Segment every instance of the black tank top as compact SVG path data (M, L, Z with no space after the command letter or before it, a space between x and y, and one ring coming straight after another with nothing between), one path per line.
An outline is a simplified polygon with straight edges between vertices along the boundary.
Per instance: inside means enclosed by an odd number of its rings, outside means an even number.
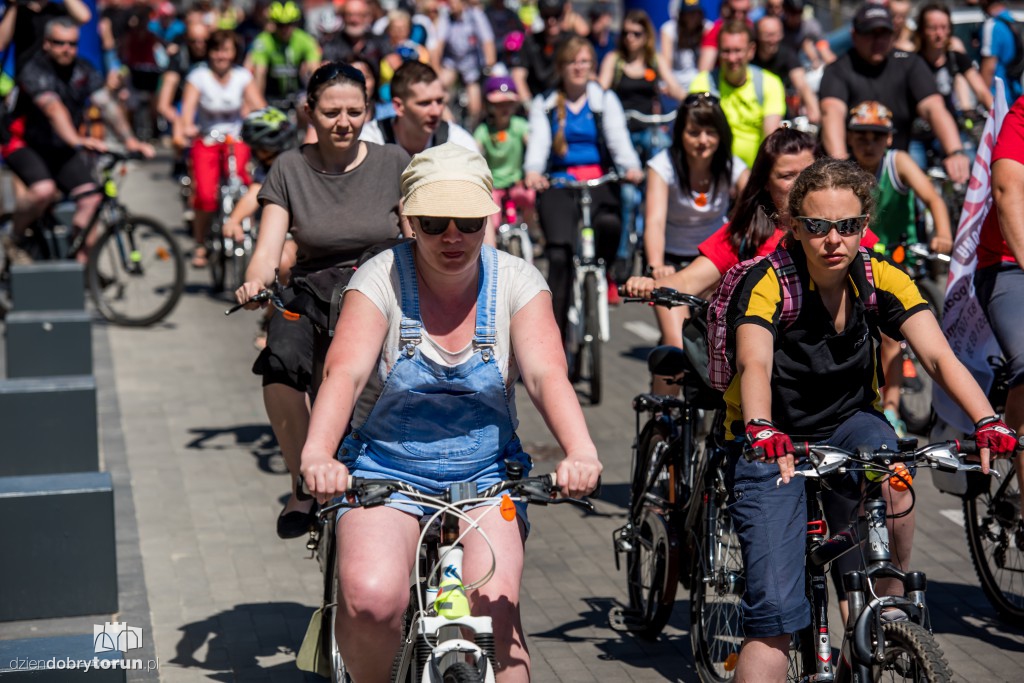
M647 69L644 77L638 78L631 77L624 73L620 73L619 78L613 89L620 100L624 110L633 110L649 115L654 113L654 104L658 98L658 82L653 70ZM643 125L633 121L629 121L629 128L631 132L642 129ZM649 81L647 76L653 76Z

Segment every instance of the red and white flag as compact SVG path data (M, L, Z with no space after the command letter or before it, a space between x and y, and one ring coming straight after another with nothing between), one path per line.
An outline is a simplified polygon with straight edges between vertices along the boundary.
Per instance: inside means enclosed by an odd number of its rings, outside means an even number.
M941 327L956 356L974 376L983 390L987 391L993 379L992 370L987 361L988 357L1001 353L976 295L973 279L977 266L977 253L982 226L992 204L991 160L996 140L1008 107L1001 79L996 78L994 104L984 128L958 227L953 249ZM939 418L959 431L966 433L973 431L973 422L936 383L933 390L933 406Z

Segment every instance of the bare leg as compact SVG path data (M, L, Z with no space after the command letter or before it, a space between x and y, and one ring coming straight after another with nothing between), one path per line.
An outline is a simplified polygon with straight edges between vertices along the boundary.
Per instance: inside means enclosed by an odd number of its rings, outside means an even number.
M17 197L13 219L13 227L16 235L24 235L28 227L43 214L46 209L58 198L58 192L54 180L41 180L27 187L24 193L20 193Z
M292 494L285 508L285 512L300 511L308 511L312 505L312 501L301 502L296 499L294 491L294 482L299 473L301 451L304 444L309 423L309 410L305 393L283 384L271 384L263 388L265 407L272 429L280 446L289 472Z
M74 230L83 230L87 229L102 200L102 196L98 194L91 194L76 201L76 209L72 221ZM92 229L86 235L84 248L77 254L76 259L81 263L85 263L92 248L99 236L99 230ZM74 196L96 188L95 184L89 183L72 189L69 195Z
M885 379L885 385L882 391L883 405L884 409L892 409L898 416L900 403L900 391L902 387L902 369L900 347L899 343L887 336L882 335L881 356Z
M341 654L353 679L361 683L385 683L390 680L392 664L400 643L402 618L409 599L408 577L417 555L418 522L414 517L390 508L354 509L343 515L337 526L337 571L339 578L339 601L335 628Z
M788 651L790 639L789 635L767 638L747 638L743 643L735 672L735 683L777 683L785 680L788 666Z
M493 619L497 668L497 680L501 683L527 683L530 679L530 659L521 622L519 594L522 576L525 535L520 525L506 521L492 508L486 507L470 511L471 515L481 519L481 527L492 542L498 561L495 575L483 586L469 593L473 615L490 615ZM491 566L491 553L480 534L471 532L464 539L464 578L467 585L484 576Z

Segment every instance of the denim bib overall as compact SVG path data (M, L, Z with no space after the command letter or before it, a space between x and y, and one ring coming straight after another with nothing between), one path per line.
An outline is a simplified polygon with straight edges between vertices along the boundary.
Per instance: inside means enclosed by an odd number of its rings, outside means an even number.
M473 354L467 361L451 367L434 362L421 351L423 327L419 309L418 285L411 242L394 247L395 266L399 276L401 311L399 353L367 418L343 440L337 456L355 476L399 479L427 491L438 493L455 482L476 481L481 489L505 478L505 461L510 458L523 462L529 472L530 462L514 432L505 381L495 356L498 255L492 247L482 247L478 280ZM419 506L404 501L393 506L415 514L424 512Z

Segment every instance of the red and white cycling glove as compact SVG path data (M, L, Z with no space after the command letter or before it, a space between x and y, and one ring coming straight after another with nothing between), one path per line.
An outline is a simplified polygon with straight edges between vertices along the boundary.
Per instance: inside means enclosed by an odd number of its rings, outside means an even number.
M795 450L789 436L775 427L769 420L755 419L747 423L745 431L749 446L758 457L763 457L770 460L786 456Z
M978 421L975 425L975 431L974 438L979 449L984 448L989 448L993 455L1000 454L1011 455L1018 446L1017 434L995 415Z

